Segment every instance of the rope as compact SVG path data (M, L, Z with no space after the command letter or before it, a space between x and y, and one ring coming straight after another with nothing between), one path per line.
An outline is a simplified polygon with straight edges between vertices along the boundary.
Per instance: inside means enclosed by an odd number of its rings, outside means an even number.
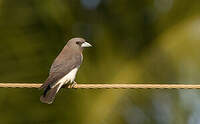
M73 87L69 86L64 87L66 88L70 88L81 89L200 89L200 85L196 84L78 84ZM0 83L0 88L38 88L42 85L41 84L31 83Z

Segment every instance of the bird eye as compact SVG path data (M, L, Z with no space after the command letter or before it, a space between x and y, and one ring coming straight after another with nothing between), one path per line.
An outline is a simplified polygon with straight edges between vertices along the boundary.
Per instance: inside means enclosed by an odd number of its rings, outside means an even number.
M76 44L80 44L79 40L78 42L77 40Z

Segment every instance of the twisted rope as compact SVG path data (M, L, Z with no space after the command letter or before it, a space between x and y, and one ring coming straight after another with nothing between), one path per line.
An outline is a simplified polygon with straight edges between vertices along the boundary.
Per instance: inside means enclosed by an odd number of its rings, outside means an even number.
M73 87L69 86L64 87L66 88L70 88L81 89L200 89L200 85L196 84L78 84ZM31 83L0 83L0 88L38 88L42 85L41 84Z

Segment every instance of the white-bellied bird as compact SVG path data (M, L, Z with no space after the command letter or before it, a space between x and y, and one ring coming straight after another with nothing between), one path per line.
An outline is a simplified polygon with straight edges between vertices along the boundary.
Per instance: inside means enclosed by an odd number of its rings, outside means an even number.
M82 52L85 47L91 47L91 45L82 38L73 38L69 40L63 49L60 53L56 58L53 63L50 70L49 75L45 82L44 83L40 88L40 89L44 89L44 93L43 94L40 98L40 101L44 103L50 104L54 101L56 94L63 85L69 83L72 87L77 84L76 83L74 80L75 80L76 74L82 62L83 58Z

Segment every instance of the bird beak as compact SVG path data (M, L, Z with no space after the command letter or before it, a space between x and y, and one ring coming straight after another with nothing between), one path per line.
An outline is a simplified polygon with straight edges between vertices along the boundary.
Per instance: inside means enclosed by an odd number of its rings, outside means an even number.
M82 43L81 47L92 47L92 45L87 42L83 42L85 43Z

